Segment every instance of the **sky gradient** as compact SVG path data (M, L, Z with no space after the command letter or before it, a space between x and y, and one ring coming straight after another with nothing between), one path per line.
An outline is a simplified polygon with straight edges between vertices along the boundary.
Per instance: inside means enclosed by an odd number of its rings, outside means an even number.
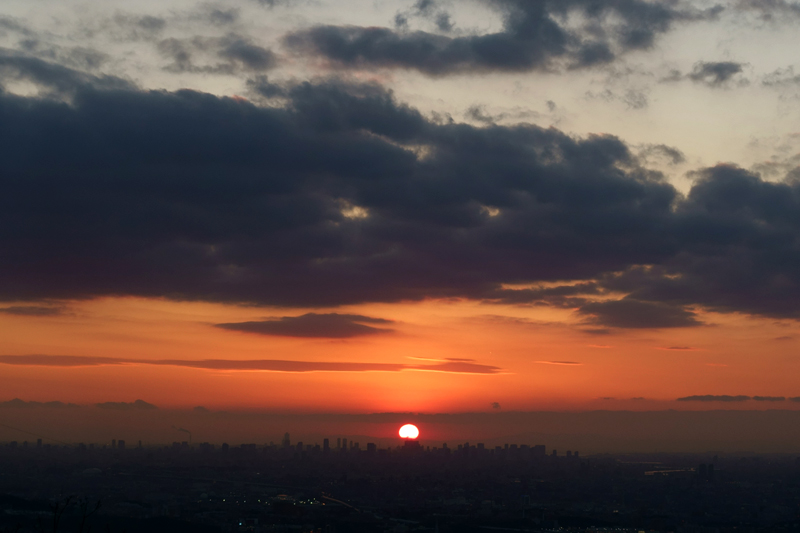
M800 338L800 68L796 35L800 4L784 0L693 1L621 0L368 0L272 0L136 2L6 1L0 11L0 339L0 399L85 405L142 400L162 408L284 413L497 413L535 411L800 410L797 349Z

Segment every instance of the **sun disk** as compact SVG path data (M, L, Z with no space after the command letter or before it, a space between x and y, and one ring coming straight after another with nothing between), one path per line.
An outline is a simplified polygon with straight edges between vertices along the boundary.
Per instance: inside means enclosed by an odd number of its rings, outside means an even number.
M418 438L419 434L419 429L415 425L411 424L406 424L401 427L399 431L400 437L404 439L414 439Z

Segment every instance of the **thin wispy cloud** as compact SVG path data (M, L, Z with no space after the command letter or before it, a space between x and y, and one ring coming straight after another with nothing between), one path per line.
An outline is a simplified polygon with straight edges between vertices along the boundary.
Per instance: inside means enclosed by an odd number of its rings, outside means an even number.
M103 357L68 356L50 355L2 355L0 359L0 364L32 366L67 367L115 366L136 365L169 366L218 371L254 371L296 373L317 372L386 372L419 371L464 374L482 374L486 375L499 374L504 371L499 367L472 362L457 360L447 360L433 364L406 364L384 363L303 361L266 359L256 360L237 360L215 359L193 360L163 359L119 359Z
M18 306L0 307L0 314L30 317L48 317L63 315L66 310L62 307L42 306L36 305L29 306Z
M657 350L676 351L695 351L699 349L689 346L668 346L666 347L656 347Z
M753 396L753 401L766 402L782 402L786 400L786 397L782 396Z
M393 322L389 320L353 314L327 313L329 314L308 313L300 316L291 316L275 318L265 320L234 323L223 323L214 325L222 329L264 335L311 338L348 338L389 333L393 331L385 327L374 327L380 325L384 326Z
M145 401L138 399L132 402L104 402L95 404L96 408L121 411L133 411L137 410L142 411L147 411L156 410L158 407Z
M694 395L678 398L677 401L682 402L722 402L726 403L735 402L745 402L751 400L751 396L741 395Z

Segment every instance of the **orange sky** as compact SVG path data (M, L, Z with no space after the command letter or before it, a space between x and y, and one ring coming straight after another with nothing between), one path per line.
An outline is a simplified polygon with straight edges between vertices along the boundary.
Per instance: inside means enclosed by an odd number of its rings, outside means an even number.
M66 309L58 316L0 316L0 355L26 355L35 354L140 360L268 360L353 363L383 363L423 367L451 359L468 359L489 369L487 374L459 373L424 370L279 372L214 370L143 364L62 367L3 364L0 368L0 386L5 400L63 401L81 404L142 399L165 408L189 408L200 405L213 409L262 410L293 412L491 412L496 401L502 410L665 409L707 409L710 404L673 401L680 396L701 395L798 396L795 327L792 323L733 315L703 314L707 326L664 330L627 330L600 335L585 333L571 311L548 308L482 304L468 301L429 301L403 304L358 306L335 311L392 319L388 333L345 339L299 338L239 332L216 328L212 324L304 314L307 310L272 309L133 298L108 298L64 303ZM794 408L798 403L748 402L733 403L737 409Z
M300 2L229 0L222 9L200 0L141 2L36 3L5 0L0 38L0 419L24 425L35 412L40 427L82 439L56 409L9 402L119 403L120 414L162 417L147 439L174 439L172 414L201 406L242 416L389 413L597 413L726 411L766 417L779 409L800 417L800 311L800 133L800 68L796 33L800 14L785 2L728 2L720 6L690 1L572 2L363 0ZM104 428L118 413L97 406L71 410L78 426L99 440L124 434ZM513 416L491 431L485 419L468 431L419 419L436 438L515 433ZM389 435L400 420L393 419L347 430ZM212 441L217 427L197 419L198 434ZM278 438L289 422L282 420L258 438ZM262 419L239 419L242 440ZM160 408L130 414L137 398ZM630 418L631 439L640 421Z

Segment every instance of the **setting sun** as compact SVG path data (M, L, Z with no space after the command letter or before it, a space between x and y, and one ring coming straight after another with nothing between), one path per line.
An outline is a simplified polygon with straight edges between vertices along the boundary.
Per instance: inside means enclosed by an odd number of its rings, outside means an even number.
M406 424L400 428L399 432L399 436L404 439L414 439L418 438L419 434L419 429L415 425L411 424Z

